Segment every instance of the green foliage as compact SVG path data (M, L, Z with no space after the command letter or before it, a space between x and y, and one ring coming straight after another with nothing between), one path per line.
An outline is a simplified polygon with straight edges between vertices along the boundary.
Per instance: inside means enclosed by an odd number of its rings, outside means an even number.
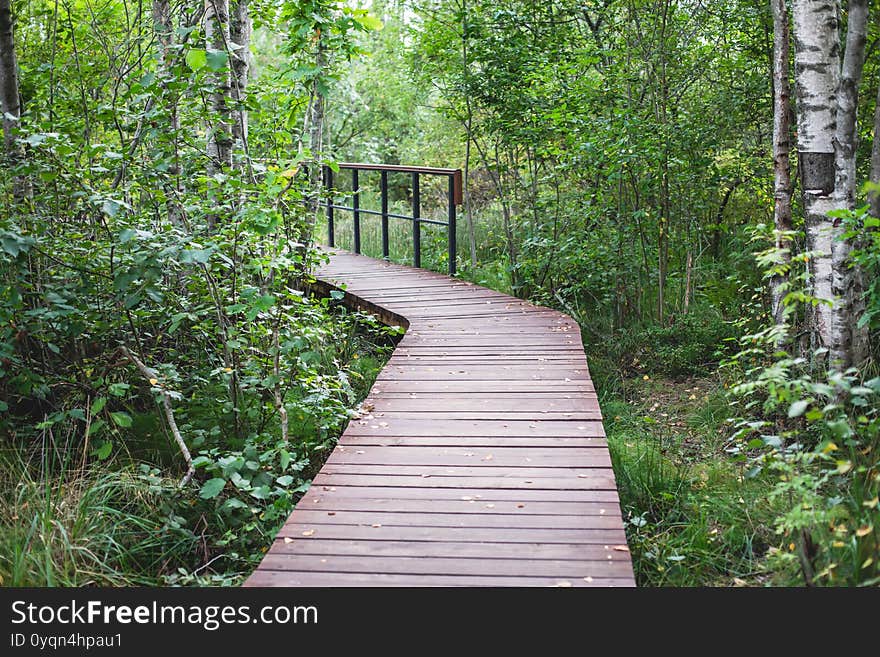
M774 326L741 338L742 349L725 364L737 383L731 387L731 398L737 402L740 415L734 422L735 429L729 453L747 469L748 478L771 477L774 483L768 498L779 508L772 524L780 542L769 549L765 566L783 583L799 578L808 585L875 585L880 582L877 497L880 492L880 462L876 459L880 442L880 378L867 379L855 368L843 372L826 366L827 350L818 348L806 357L792 357L782 346L789 346L786 328ZM788 307L787 317L795 316L797 306L813 306L815 299L806 291L797 287L802 277L792 275L784 302ZM869 305L876 302L868 291Z

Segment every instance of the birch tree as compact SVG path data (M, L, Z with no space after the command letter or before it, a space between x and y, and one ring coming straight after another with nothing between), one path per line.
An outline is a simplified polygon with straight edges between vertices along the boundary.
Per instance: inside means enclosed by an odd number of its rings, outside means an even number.
M870 176L870 180L876 185L880 185L880 86L878 86L878 90L875 108L872 146ZM875 189L869 193L870 209L870 214L875 217L880 218L880 190Z
M21 115L21 108L18 75L18 66L14 38L14 29L11 5L11 0L0 0L0 117L2 124L5 157L11 167L20 161L22 154L21 145L15 140ZM25 196L24 184L17 178L13 183L13 195L17 200Z
M252 23L249 10L249 0L238 0L232 10L230 29L230 53L232 68L232 94L237 108L236 116L232 122L232 134L235 147L243 151L247 151L248 123L248 115L246 107L246 93L249 80L250 68L250 43L252 31Z
M786 0L771 0L774 27L773 72L774 119L773 128L774 190L774 223L776 234L776 247L783 265L789 265L791 258L792 204L792 187L790 163L790 115L791 109L789 75L790 40L789 19ZM780 325L784 322L783 305L786 277L779 275L771 280L772 292L772 310L775 322Z
M837 3L829 0L794 0L792 8L795 52L795 82L797 105L799 169L803 188L803 200L808 246L817 254L809 261L813 296L825 300L832 300L832 277L831 244L836 231L828 213L834 209L833 193L835 176L833 139L835 127L835 112L837 88L839 79L839 59ZM831 308L824 304L815 306L812 318L814 333L825 347L831 345Z
M836 131L834 140L835 156L835 181L834 200L837 209L854 210L856 203L856 153L858 142L858 98L865 57L868 10L868 0L850 0L848 7L848 21L845 48L837 97ZM832 360L837 361L844 367L860 363L864 356L867 337L866 332L858 328L855 309L860 305L862 292L859 272L851 262L852 240L835 238L832 244L832 260L833 270L832 291L835 299L832 308L831 352Z
M229 169L232 165L233 142L229 103L232 84L230 66L221 66L211 74L212 86L210 101L213 116L209 128L207 141L208 173L212 175ZM207 48L214 53L227 53L230 40L229 11L229 0L205 0L205 35Z
M810 269L814 297L832 303L816 305L813 315L813 330L820 343L829 349L833 365L845 367L857 361L862 353L861 336L855 327L854 304L857 293L857 279L850 261L851 244L841 239L844 229L841 220L829 215L836 210L852 210L855 204L855 157L857 141L857 113L858 95L865 55L865 35L868 11L868 0L850 0L848 7L848 20L845 51L841 62L839 23L840 2L829 0L794 0L792 13L795 51L795 75L798 116L798 145L808 246L813 252Z

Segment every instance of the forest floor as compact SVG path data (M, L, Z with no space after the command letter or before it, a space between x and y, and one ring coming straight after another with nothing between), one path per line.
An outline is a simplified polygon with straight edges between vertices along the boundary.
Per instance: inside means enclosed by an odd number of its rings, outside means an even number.
M644 375L625 379L615 391L600 397L637 579L640 586L759 586L768 582L770 575L761 563L778 539L772 533L773 510L766 497L773 484L768 478L748 478L744 467L727 452L732 431L728 422L729 408L723 383L717 375L675 378Z

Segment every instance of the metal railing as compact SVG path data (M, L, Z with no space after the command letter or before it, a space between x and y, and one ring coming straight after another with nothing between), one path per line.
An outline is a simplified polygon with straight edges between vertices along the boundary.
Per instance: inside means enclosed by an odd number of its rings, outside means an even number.
M326 189L331 190L329 200L320 204L326 209L329 247L335 246L334 215L336 210L353 212L353 248L356 253L361 253L361 215L373 215L381 217L382 258L389 259L389 218L412 221L413 267L421 267L421 224L447 226L448 270L450 275L456 275L456 206L462 205L462 174L460 169L452 169L394 165L382 165L351 163L338 163L338 170L351 172L352 206L337 205L333 196L334 182L334 171L328 165L323 167L324 184ZM446 177L448 181L446 194L448 206L446 222L421 217L420 176L435 176ZM388 173L409 173L411 177L412 203L412 215L407 215L389 212ZM361 191L359 177L360 171L378 171L380 175L380 186L381 210L363 209L360 205Z

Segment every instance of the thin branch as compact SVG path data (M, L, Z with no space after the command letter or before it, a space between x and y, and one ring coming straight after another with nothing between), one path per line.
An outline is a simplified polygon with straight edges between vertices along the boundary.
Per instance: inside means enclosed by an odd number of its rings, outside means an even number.
M159 381L158 373L147 366L125 346L121 346L120 351L125 358L135 365L150 385L159 389L161 393L163 409L171 431L187 465L187 471L179 485L181 488L189 482L195 471L189 450L183 439L174 417L171 403L172 395Z

